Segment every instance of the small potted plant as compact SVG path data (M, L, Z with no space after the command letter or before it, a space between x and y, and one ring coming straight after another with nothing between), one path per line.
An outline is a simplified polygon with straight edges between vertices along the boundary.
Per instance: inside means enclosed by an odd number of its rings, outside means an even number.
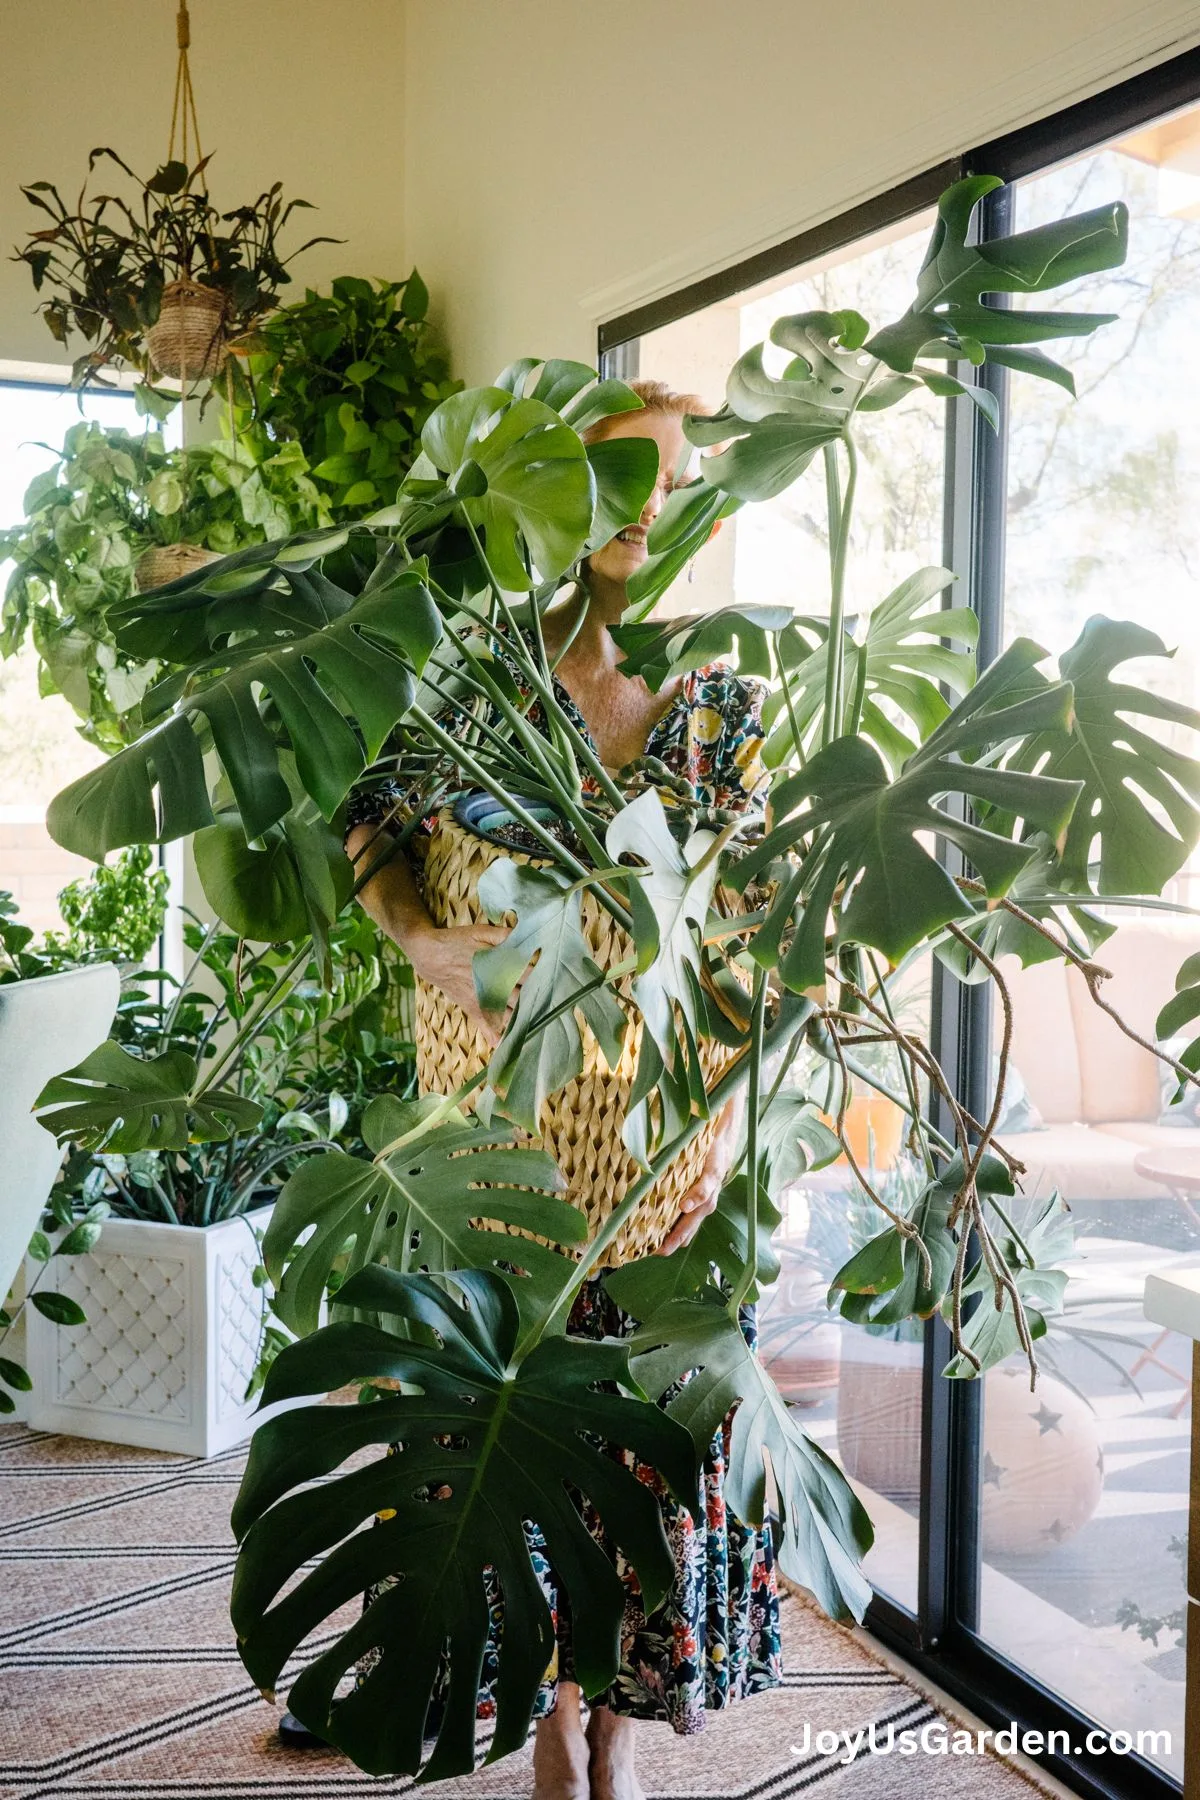
M209 1457L247 1436L265 1351L286 1341L269 1320L258 1245L280 1182L311 1151L355 1144L363 1106L379 1084L402 1094L413 1078L407 1047L392 1035L384 1010L389 982L374 929L364 918L346 918L336 935L332 986L325 992L312 965L280 1006L270 1000L287 957L265 946L253 953L229 931L192 920L184 928L193 961L182 984L169 984L161 972L128 965L112 1035L94 1054L46 1088L44 1122L69 1149L56 1188L48 1255L101 1206L108 1218L101 1243L65 1263L58 1255L26 1275L81 1327L65 1337L40 1307L26 1316L32 1423L36 1428ZM192 1108L173 1098L171 1084L182 1070L185 1083L202 1071L214 1079L209 1096ZM98 878L125 876L126 891L145 879L146 864L98 870ZM92 923L102 931L105 908L92 905ZM236 1031L233 1054L223 1034Z
M187 384L218 375L232 342L277 305L279 288L289 282L288 262L324 238L312 238L284 259L278 241L294 210L310 204L297 198L285 204L280 183L276 182L252 201L223 212L211 200L207 185L208 156L191 166L172 158L147 178L140 177L114 150L101 146L89 155L88 177L102 159L114 164L133 184L134 196L83 191L73 208L64 201L54 183L39 181L22 188L26 198L52 221L32 233L13 258L27 264L42 300L39 307L54 338L65 346L77 331L90 347L73 365L73 384L82 385L101 368L118 361Z

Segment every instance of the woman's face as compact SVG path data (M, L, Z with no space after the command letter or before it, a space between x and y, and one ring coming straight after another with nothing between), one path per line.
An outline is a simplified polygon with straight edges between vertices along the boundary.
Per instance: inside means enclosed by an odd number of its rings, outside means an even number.
M626 528L589 558L591 573L608 581L624 583L647 559L646 538L650 527L658 516L674 485L675 475L688 448L679 415L638 411L617 416L604 434L605 439L641 437L655 440L659 453L658 477L637 524Z

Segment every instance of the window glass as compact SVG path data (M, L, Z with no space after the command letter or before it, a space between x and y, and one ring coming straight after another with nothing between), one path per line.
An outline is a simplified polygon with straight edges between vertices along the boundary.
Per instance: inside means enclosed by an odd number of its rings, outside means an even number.
M1015 974L1017 1096L1005 1142L1025 1161L1030 1204L1058 1189L1070 1205L1077 1237L1065 1312L1038 1349L1043 1372L1035 1394L1017 1363L987 1377L979 1492L982 1540L981 1631L996 1648L1109 1728L1170 1731L1173 1749L1147 1752L1178 1775L1183 1747L1185 1543L1189 1477L1190 1343L1145 1322L1141 1296L1146 1275L1200 1254L1200 1132L1195 1101L1171 1107L1173 1081L1090 1003L1083 977L1056 964ZM1019 185L1017 229L1123 197L1131 209L1130 254L1125 268L1081 281L1058 305L1117 313L1119 321L1064 347L1081 399L1045 382L1014 379L1011 390L1005 630L1062 650L1096 613L1134 622L1161 637L1170 656L1142 656L1117 673L1187 706L1200 708L1200 416L1200 107ZM1138 1031L1150 1037L1183 958L1200 948L1200 919L1144 909L1111 911L1117 930L1096 956L1113 973L1104 993ZM1195 757L1200 749L1195 731L1142 717L1131 722ZM1194 907L1200 900L1200 863L1194 856L1168 893Z
M78 735L78 717L62 695L39 695L37 656L28 642L16 656L0 662L0 887L12 891L20 907L22 921L39 931L60 924L55 896L68 881L87 872L91 865L55 846L44 830L45 807L56 791L101 761L101 752ZM143 427L129 392L89 392L81 397L58 386L17 384L4 379L4 365L0 363L0 525L10 527L24 520L23 496L34 477L51 467L70 427L83 418L133 431ZM0 565L0 584L7 581L12 565Z
M781 1277L761 1306L762 1351L784 1394L816 1441L842 1461L876 1526L876 1543L865 1566L876 1587L914 1611L917 1606L923 1331L919 1324L881 1332L843 1323L830 1316L825 1300L831 1276L882 1223L844 1161L797 1184L785 1198ZM933 219L927 214L640 338L637 374L701 396L713 409L722 403L726 373L739 355L765 339L777 317L804 311L855 308L876 325L901 314L909 303ZM925 397L863 420L859 433L861 470L846 598L851 613L866 613L917 567L942 562L944 408ZM663 612L688 614L728 604L787 604L803 614L829 614L829 574L824 489L819 466L778 499L735 514L660 605ZM921 1183L901 1144L903 1114L867 1086L857 1086L850 1103L848 1135L875 1188L890 1206L914 1197ZM911 1025L928 1030L929 978L925 964L904 976L895 1000ZM900 1085L898 1070L879 1069L886 1084ZM830 1093L828 1106L836 1113L841 1093ZM803 1081L811 1073L797 1066L792 1078Z

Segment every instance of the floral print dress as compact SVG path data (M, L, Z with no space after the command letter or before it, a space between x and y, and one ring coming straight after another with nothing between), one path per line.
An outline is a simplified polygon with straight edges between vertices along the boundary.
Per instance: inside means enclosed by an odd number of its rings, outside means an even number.
M666 1722L680 1735L702 1731L706 1713L781 1683L779 1601L770 1528L752 1529L728 1511L723 1495L730 1437L728 1421L714 1436L701 1472L702 1518L672 1500L656 1472L625 1451L622 1458L658 1496L677 1574L664 1602L647 1617L635 1577L587 1502L582 1503L585 1522L613 1560L626 1588L619 1671L613 1686L590 1702L631 1717ZM762 684L744 679L722 664L713 664L685 675L666 713L652 726L644 754L687 783L700 805L740 810L754 804L762 776ZM574 1679L570 1609L559 1596L540 1530L527 1523L528 1547L554 1619L557 1651L538 1693L533 1717L544 1717L555 1709L558 1679ZM585 1283L571 1312L568 1331L589 1338L630 1336L635 1322L614 1303L598 1275ZM403 807L411 790L396 776L364 786L351 798L350 823L377 823ZM493 1717L503 1603L498 1584L489 1581L490 1628L478 1699L478 1717ZM577 729L591 742L582 714L557 681L554 695ZM753 1307L740 1315L748 1342L756 1342ZM537 705L527 716L545 729ZM436 1730L437 1695L429 1728Z

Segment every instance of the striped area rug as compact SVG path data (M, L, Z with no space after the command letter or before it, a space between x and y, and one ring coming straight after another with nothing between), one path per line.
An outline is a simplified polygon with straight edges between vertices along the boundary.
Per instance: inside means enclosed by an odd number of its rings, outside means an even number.
M234 1554L227 1523L245 1452L204 1462L7 1427L0 1432L0 1794L13 1800L348 1800L360 1794L383 1800L415 1791L412 1778L368 1779L333 1752L282 1750L275 1732L276 1715L249 1685L235 1652L226 1607ZM989 1755L909 1757L802 1749L804 1729L855 1733L872 1721L916 1730L939 1717L931 1704L867 1649L861 1635L833 1626L795 1597L783 1603L787 1678L782 1688L713 1716L702 1735L679 1740L664 1726L639 1727L641 1779L654 1800L783 1800L804 1794L831 1800L894 1800L902 1794L977 1800L1031 1800L1035 1791L1016 1770ZM524 1800L532 1788L529 1746L468 1779L422 1788L434 1800Z

